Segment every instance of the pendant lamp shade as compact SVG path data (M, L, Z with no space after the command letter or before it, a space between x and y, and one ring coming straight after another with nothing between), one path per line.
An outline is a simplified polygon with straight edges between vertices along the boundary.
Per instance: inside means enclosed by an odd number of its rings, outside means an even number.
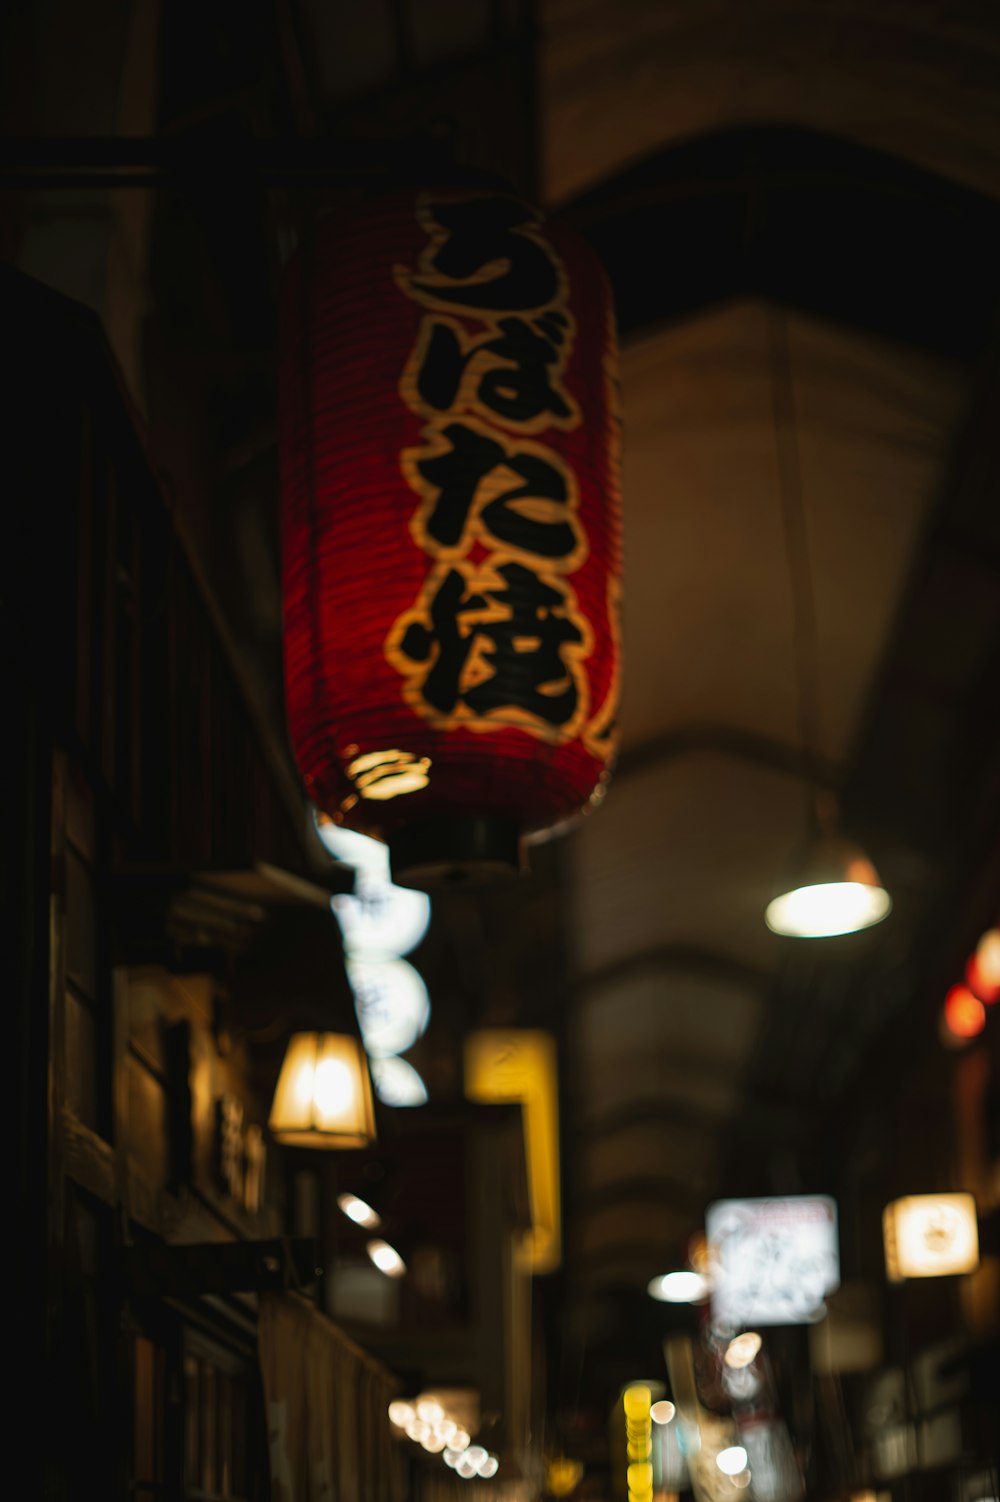
M376 1137L370 1077L361 1041L347 1035L316 1032L296 1033L289 1041L273 1101L268 1127L278 1143L298 1147L336 1149L368 1147Z
M882 885L876 869L861 847L842 837L821 834L808 845L766 910L766 924L774 933L794 937L825 937L857 931L872 926L885 918L892 909L891 897Z
M322 224L287 266L281 310L280 421L286 696L291 739L308 794L335 823L388 841L395 881L410 885L519 869L522 836L551 830L599 800L613 755L619 670L620 519L614 318L604 272L586 243L502 189L430 188L396 192Z

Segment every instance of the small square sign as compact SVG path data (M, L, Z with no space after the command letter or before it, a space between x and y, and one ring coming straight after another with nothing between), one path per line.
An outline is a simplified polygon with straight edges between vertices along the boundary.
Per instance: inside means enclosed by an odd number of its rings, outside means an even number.
M839 1286L839 1250L836 1202L828 1196L799 1196L717 1201L708 1208L705 1227L712 1263L712 1311L716 1323L735 1328L813 1323L825 1314L825 1297Z

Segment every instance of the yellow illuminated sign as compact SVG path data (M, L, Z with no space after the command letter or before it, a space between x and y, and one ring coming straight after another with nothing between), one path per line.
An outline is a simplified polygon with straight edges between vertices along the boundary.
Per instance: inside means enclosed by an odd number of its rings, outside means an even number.
M652 1502L653 1492L651 1390L646 1385L637 1384L626 1389L622 1398L625 1417L628 1464L627 1473L628 1502Z
M887 1276L893 1283L913 1278L970 1273L979 1266L978 1226L975 1198L967 1192L904 1197L888 1205L883 1213L883 1231Z
M494 1030L471 1033L465 1045L465 1092L468 1099L488 1103L522 1103L532 1226L518 1250L524 1266L534 1273L546 1273L558 1267L561 1259L561 1207L559 1173L559 1139L557 1105L557 1076L555 1043L550 1034L535 1030Z

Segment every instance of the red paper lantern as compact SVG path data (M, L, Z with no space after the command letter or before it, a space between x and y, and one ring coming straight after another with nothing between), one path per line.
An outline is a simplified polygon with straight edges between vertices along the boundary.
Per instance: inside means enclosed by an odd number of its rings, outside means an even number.
M283 297L280 410L286 693L292 744L311 796L335 821L388 840L396 875L412 881L481 865L517 866L521 836L553 828L592 804L603 790L613 752L619 680L620 512L614 321L604 273L586 244L504 192L451 189L401 193L373 203L349 220L328 221L289 265Z

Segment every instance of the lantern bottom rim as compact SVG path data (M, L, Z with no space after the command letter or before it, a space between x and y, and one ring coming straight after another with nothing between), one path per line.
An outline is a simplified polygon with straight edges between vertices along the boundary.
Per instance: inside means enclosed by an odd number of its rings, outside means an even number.
M444 886L475 886L520 875L526 868L521 830L515 821L491 816L430 818L407 825L389 836L388 841L392 879L396 884L421 889L432 889Z

